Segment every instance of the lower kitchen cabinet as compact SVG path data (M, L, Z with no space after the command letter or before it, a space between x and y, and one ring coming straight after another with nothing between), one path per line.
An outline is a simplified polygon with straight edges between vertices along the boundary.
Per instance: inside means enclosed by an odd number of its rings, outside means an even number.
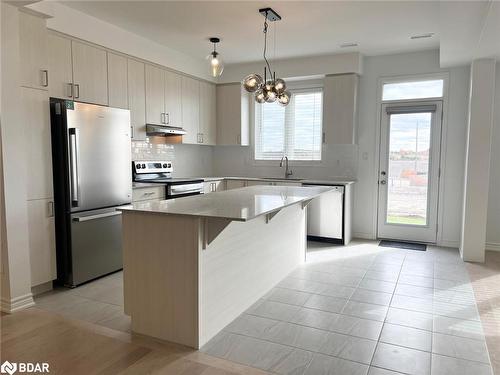
M229 180L225 180L225 189L228 190L234 189L241 188L246 186L246 180L239 180L227 179Z
M27 202L28 214L29 243L31 270L31 287L50 282L57 278L56 261L55 234L54 219L54 204L52 199L39 199L37 200L31 200Z
M158 185L160 186L146 187L134 187L132 195L132 202L152 201L161 200L165 199L165 185Z

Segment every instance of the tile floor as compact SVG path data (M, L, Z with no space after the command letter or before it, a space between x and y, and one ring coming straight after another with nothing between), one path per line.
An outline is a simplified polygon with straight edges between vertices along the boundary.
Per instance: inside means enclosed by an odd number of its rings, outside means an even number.
M448 374L493 374L473 291L465 264L460 260L457 250L429 247L426 252L377 247L375 243L358 243L345 247L331 247L313 243L306 264L293 272L265 296L229 325L202 349L204 353L279 374L335 375L362 374L376 375L389 374L443 375Z
M265 296L234 321L202 348L203 353L277 374L349 375L442 374L474 375L492 374L491 367L480 318L466 266L459 258L457 250L431 247L425 252L377 247L376 242L353 242L349 247L334 247L321 244L310 243L307 263L293 272ZM36 297L39 308L125 332L130 332L130 319L123 314L122 273L118 273L72 290L58 290Z

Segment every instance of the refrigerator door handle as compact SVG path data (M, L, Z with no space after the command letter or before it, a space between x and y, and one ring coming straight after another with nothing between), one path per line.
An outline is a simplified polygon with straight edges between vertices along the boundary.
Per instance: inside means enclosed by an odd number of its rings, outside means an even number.
M77 128L69 128L69 137L70 159L70 185L71 201L72 207L78 207L79 203L79 184L78 161L78 153L79 133Z
M115 211L111 212L92 215L82 216L77 216L73 217L73 221L78 222L83 222L98 219L104 218L121 215L122 213L119 211Z

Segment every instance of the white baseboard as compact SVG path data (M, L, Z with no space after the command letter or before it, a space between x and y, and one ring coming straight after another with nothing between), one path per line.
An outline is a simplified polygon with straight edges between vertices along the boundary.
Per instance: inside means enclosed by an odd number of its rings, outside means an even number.
M486 251L487 250L494 251L500 251L500 243L495 243L487 242L485 246Z
M357 232L353 232L352 234L353 238L363 239L374 240L376 239L376 236L375 236L371 233Z
M10 300L2 299L0 305L0 311L7 313L11 313L22 310L35 305L35 303L33 299L33 295L30 293L23 296L17 297Z
M439 240L436 245L438 246L445 247L455 248L459 248L459 243L458 241L448 240Z

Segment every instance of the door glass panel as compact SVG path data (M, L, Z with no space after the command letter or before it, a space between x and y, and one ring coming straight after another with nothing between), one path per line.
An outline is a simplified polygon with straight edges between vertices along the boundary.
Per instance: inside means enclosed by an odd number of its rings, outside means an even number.
M428 213L428 196L430 141L432 112L416 113L394 114L390 115L389 152L389 157L387 181L388 189L387 199L386 222L390 224L413 225L423 226L427 225Z

